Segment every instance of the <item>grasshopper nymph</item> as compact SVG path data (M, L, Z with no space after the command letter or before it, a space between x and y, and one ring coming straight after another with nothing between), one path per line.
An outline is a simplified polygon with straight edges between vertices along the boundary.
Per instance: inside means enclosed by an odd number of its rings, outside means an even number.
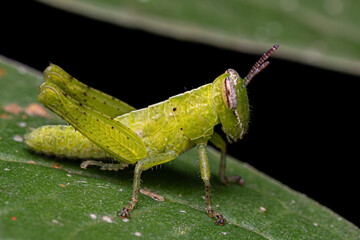
M275 45L263 55L253 67L245 78L240 78L235 70L229 69L223 74L216 78L214 82L172 97L165 101L137 110L125 103L95 89L89 87L76 80L56 65L50 65L44 72L44 82L39 88L38 100L69 123L72 126L44 126L34 130L25 136L25 141L30 148L37 152L45 154L71 158L94 159L83 162L81 166L85 168L89 165L97 165L104 169L115 170L124 168L131 164L136 164L133 181L133 191L131 200L118 214L122 217L130 217L129 213L136 205L139 194L141 173L154 166L173 160L179 155L196 146L198 150L201 175L204 182L206 191L205 202L208 216L216 218L216 223L222 225L226 222L223 216L212 208L212 196L210 182L210 173L206 150L208 140L222 151L219 174L221 182L227 185L232 182L242 185L244 180L239 176L226 176L226 143L214 130L215 125L220 124L229 142L236 141L242 138L248 128L249 118L249 107L246 87L254 76L268 65L267 59L279 46ZM118 164L108 164L96 161L104 158L114 158Z

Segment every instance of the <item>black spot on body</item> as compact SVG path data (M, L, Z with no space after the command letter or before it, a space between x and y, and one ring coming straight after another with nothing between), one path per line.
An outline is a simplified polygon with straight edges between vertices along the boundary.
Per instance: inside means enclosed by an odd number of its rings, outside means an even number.
M176 108L173 108L174 113L176 110Z

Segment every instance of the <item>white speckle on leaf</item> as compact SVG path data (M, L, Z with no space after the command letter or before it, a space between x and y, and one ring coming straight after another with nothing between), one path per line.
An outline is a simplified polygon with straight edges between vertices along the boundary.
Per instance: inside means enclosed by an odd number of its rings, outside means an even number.
M186 211L182 210L179 211L182 213L186 213Z
M23 142L24 138L23 140L23 137L17 134L18 135L14 135L13 140L17 142Z
M318 223L313 223L313 224L316 228L318 225Z
M122 221L125 222L129 222L129 219L127 218L123 218Z
M8 168L3 169L6 171L7 171L11 170Z
M141 233L139 232L135 232L134 235L138 237L141 237Z
M68 177L72 177L72 175L71 174L67 174Z
M292 205L296 203L296 201L295 200L291 200L291 203Z
M77 181L77 183L87 183L87 181Z
M227 232L222 232L223 235L227 235Z
M22 127L26 127L27 126L26 122L20 122L16 124L18 125L16 126Z
M260 210L261 212L266 213L266 208L262 206L261 205Z
M52 219L52 222L61 226L64 226L64 224L55 219Z
M90 214L90 217L95 220L96 218L97 220L97 216L94 214Z
M104 217L102 218L105 222L112 223L113 221L110 217L106 216L102 216Z

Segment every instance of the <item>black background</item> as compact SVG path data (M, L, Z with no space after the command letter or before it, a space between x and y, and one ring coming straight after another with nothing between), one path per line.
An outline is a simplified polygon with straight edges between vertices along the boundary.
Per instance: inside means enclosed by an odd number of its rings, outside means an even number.
M305 194L338 213L359 226L359 182L358 177L359 115L359 77L321 69L282 60L272 57L270 66L255 78L248 87L248 92L251 109L251 119L249 132L242 141L229 146L229 154L248 163L265 173L296 190ZM79 80L119 98L138 108L144 107L163 100L169 97L211 82L228 68L235 68L244 77L260 55L249 55L200 44L175 40L138 30L123 28L61 11L32 1L7 1L1 8L0 54L23 63L41 71L51 62L59 65Z

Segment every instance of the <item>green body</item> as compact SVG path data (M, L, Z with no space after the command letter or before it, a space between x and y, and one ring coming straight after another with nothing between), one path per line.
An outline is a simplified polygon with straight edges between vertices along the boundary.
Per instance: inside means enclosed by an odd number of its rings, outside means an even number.
M241 138L247 129L249 120L249 109L248 100L245 88L238 96L240 98L240 122L237 122L232 112L228 110L223 102L221 94L222 80L229 75L225 73L219 76L213 83L205 85L193 90L172 97L167 100L147 107L139 110L134 110L130 107L120 110L124 112L132 110L113 119L120 122L126 126L140 137L144 144L146 149L146 157L151 157L158 154L162 154L171 153L175 157L192 148L200 141L208 141L212 136L214 132L214 126L221 122L225 126L224 130L230 138L234 138L232 132L240 132L239 138ZM77 131L72 126L45 126L35 130L26 136L26 143L35 151L49 155L55 155L60 157L90 159L102 159L110 156L99 147L98 147ZM137 159L114 158L117 160L126 162L131 164L136 162ZM155 164L160 164L173 159L165 159ZM108 103L99 107L101 108L108 105ZM52 68L56 67L52 64Z
M37 97L41 103L67 121L72 126L46 126L36 129L25 136L25 142L36 152L63 157L93 159L111 158L117 160L119 164L106 164L93 160L84 161L81 166L85 168L90 165L95 165L107 170L115 170L122 169L130 164L136 164L134 172L132 197L128 204L119 213L122 218L130 217L129 213L135 206L138 200L142 172L152 167L172 160L184 152L196 146L199 154L199 165L202 179L205 186L205 203L208 216L216 218L216 223L222 225L226 222L223 216L212 208L212 198L210 180L210 169L206 151L206 146L209 141L222 151L219 174L221 182L227 185L232 181L242 185L244 180L239 176L226 176L226 143L214 130L215 125L220 124L229 142L236 141L242 138L248 128L249 118L249 108L246 87L250 80L270 63L265 61L279 46L275 45L265 53L253 67L244 79L240 78L235 70L229 69L212 83L170 98L166 101L155 104L143 109L137 110L124 102L83 84L72 77L56 65L50 65L45 71L44 82L39 88L40 93Z

